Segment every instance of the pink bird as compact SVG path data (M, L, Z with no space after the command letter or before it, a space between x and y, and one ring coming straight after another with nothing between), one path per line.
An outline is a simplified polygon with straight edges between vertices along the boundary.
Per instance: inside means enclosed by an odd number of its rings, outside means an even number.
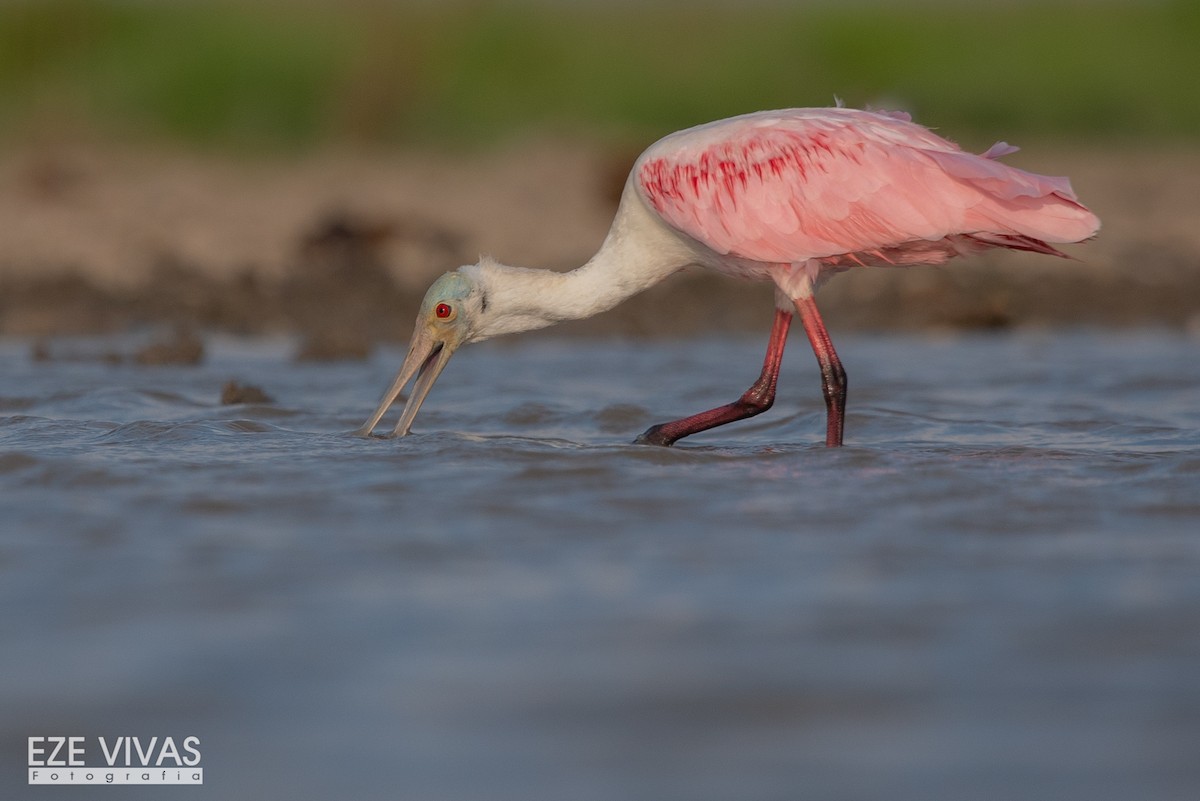
M820 368L827 414L826 446L842 445L847 378L814 300L814 291L832 274L857 267L931 264L994 247L1066 256L1049 243L1076 243L1094 236L1100 220L1078 201L1066 178L1040 176L1001 164L997 159L1016 150L1001 141L978 157L910 121L909 115L837 108L760 111L672 133L649 147L637 160L626 183L613 225L598 252L583 266L566 273L506 266L487 258L439 277L426 294L404 364L379 406L358 433L368 436L414 375L414 386L393 433L406 435L424 399L455 350L464 344L598 314L688 266L699 265L736 277L770 280L777 290L774 320L761 375L735 402L649 428L636 442L669 446L683 437L767 411L773 404L782 356L793 314L798 314Z

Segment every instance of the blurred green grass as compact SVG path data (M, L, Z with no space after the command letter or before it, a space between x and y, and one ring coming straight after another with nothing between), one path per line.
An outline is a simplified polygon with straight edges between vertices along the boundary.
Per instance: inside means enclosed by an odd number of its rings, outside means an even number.
M0 137L7 141L67 137L172 140L196 146L294 148L349 141L382 145L439 142L468 146L546 127L643 137L703 121L761 108L831 104L837 94L849 105L900 106L959 138L1041 136L1072 140L1196 140L1200 135L1200 4L1192 0L1129 3L1069 2L939 3L913 6L749 4L693 5L323 2L107 2L79 0L15 0L0 6Z

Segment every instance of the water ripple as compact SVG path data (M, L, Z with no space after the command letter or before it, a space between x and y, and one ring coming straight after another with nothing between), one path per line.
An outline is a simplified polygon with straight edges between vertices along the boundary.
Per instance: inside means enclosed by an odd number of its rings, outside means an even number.
M622 795L621 764L656 779L695 776L695 798L765 796L763 776L834 772L841 782L867 777L856 797L1028 797L1012 777L1052 777L1095 800L1188 795L1200 718L1178 700L1193 697L1199 664L1189 632L1200 629L1200 420L1200 367L1194 343L1173 338L1048 334L961 338L847 337L838 344L852 379L846 448L826 449L819 375L800 342L789 351L775 407L769 413L661 448L629 444L648 425L733 399L754 376L762 342L711 340L645 343L578 341L463 349L438 383L409 438L352 437L404 355L394 349L365 364L297 365L277 346L216 347L198 368L158 370L63 362L33 364L0 347L9 391L0 402L0 609L4 609L0 735L13 742L42 731L151 734L196 729L213 748L213 783L303 798L331 765L372 765L393 784L339 787L346 796L437 796L439 770L488 769L549 777L590 769L583 796ZM220 406L220 388L230 375L252 375L277 402L263 406ZM713 374L715 364L747 364L746 378ZM708 784L717 764L737 781ZM577 797L565 783L543 797Z
M251 433L258 434L279 432L277 427L256 420L236 419L227 421L202 420L177 422L139 421L123 424L96 437L95 442L100 445L145 443L150 444L192 442L202 443L214 437L226 437Z

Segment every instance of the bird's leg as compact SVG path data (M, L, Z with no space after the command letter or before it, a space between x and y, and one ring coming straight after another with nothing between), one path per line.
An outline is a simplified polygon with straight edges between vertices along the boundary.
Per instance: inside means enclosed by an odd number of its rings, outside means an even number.
M807 298L795 299L794 303L818 361L822 375L823 391L827 408L827 427L826 446L831 447L841 446L843 441L844 415L847 392L847 378L813 298L810 294Z
M788 311L777 309L761 374L752 386L735 402L671 422L653 426L636 439L634 443L669 446L683 437L728 423L757 415L769 409L774 401L778 376L792 316Z

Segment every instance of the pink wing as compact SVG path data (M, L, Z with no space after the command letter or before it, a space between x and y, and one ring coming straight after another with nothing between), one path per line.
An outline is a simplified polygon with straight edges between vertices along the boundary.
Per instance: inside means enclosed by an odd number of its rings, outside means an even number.
M747 115L683 131L660 140L643 154L634 169L643 198L669 224L721 254L770 263L794 263L817 259L829 265L938 263L960 252L996 246L1063 255L1046 243L1079 242L1095 234L1100 221L1077 201L1067 179L1042 176L1008 167L993 160L1014 150L1001 142L982 156L971 155L901 115L842 109L800 109Z

